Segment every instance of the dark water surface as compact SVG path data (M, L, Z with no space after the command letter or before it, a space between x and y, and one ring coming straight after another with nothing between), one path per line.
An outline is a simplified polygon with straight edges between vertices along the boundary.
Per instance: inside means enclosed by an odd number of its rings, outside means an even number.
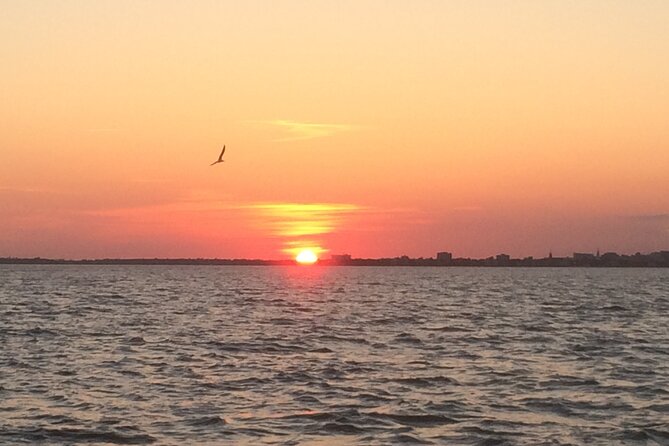
M458 445L669 444L669 269L543 269L149 266L22 266L0 265L0 444L453 444Z

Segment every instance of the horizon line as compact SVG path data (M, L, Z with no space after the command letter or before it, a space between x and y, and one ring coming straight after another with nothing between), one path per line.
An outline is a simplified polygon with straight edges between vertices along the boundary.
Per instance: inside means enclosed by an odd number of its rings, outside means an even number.
M332 255L326 259L318 259L315 265L328 266L525 266L529 267L536 266L664 266L669 267L669 250L660 250L646 253L622 254L611 252L600 254L574 252L572 256L556 257L549 253L548 257L538 258L531 256L516 258L504 253L483 258L455 257L449 252L438 252L435 257L410 257L406 255L392 257L356 258L348 254ZM77 259L30 257L13 257L0 257L0 264L115 264L154 265L158 264L205 265L240 265L277 266L298 264L297 260L292 258L272 259L250 258L186 257L131 257L109 258L81 258Z

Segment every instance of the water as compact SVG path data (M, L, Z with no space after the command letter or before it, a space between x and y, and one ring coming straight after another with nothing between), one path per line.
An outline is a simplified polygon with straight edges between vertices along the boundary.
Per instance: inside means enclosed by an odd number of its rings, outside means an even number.
M164 266L20 266L0 265L0 444L379 444L547 445L574 444L669 444L669 269L584 269L371 268Z

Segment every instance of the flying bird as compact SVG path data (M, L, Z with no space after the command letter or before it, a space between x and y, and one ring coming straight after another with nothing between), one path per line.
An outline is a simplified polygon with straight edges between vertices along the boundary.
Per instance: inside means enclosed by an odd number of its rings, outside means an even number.
M225 144L221 152L217 161L216 161L209 165L212 166L218 163L224 162L223 157L223 155L225 151Z

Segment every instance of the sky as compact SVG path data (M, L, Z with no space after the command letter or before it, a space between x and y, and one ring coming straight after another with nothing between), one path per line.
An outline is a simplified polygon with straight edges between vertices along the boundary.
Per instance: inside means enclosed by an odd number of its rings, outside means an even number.
M355 257L434 256L437 251L449 251L458 257L570 255L574 252L647 252L669 248L669 4L663 0L373 1L256 1L66 1L0 0L0 244L0 256L69 258L144 257L290 258L307 246L322 256L347 253ZM225 143L225 162L210 167Z

